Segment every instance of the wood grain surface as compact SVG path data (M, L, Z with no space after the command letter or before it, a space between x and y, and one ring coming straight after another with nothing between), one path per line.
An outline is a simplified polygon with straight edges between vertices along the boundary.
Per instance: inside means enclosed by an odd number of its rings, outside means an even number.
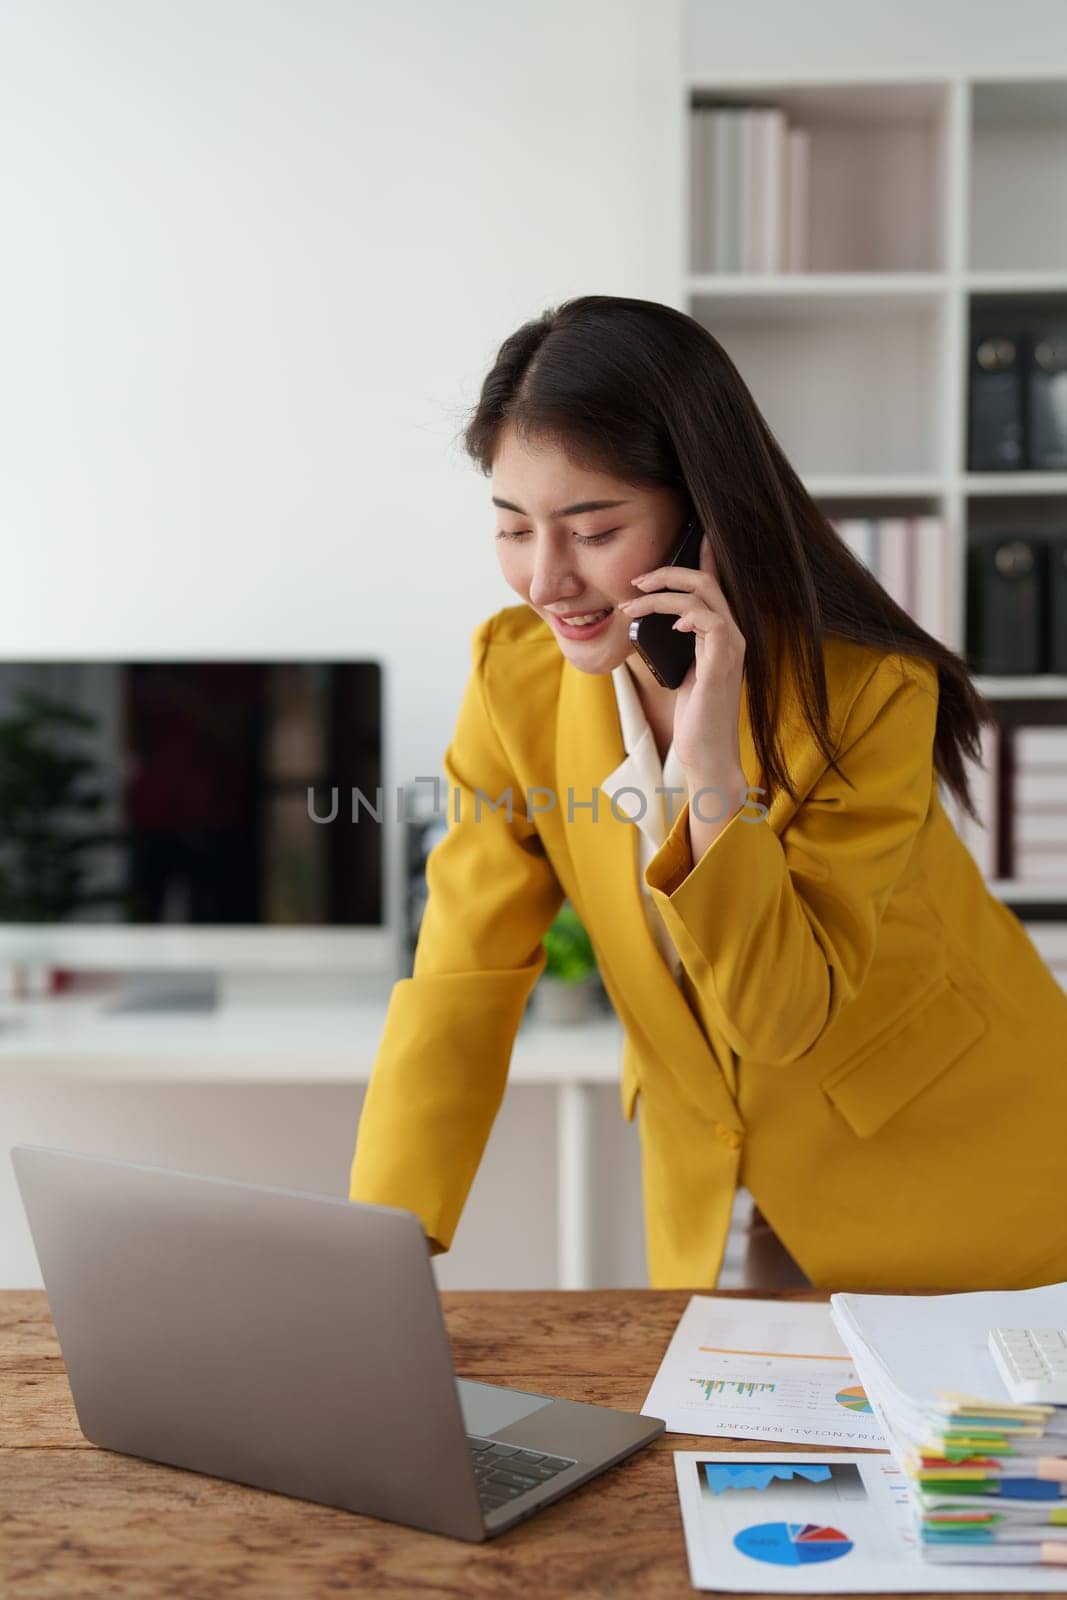
M750 1443L669 1434L521 1525L483 1545L472 1545L96 1448L81 1435L44 1291L0 1291L0 1595L5 1600L175 1596L187 1600L325 1600L344 1595L500 1600L504 1597L645 1597L656 1600L692 1595L671 1454L674 1449L749 1449ZM639 1411L689 1292L612 1290L585 1292L452 1292L441 1295L459 1375ZM793 1289L774 1298L825 1301L824 1291Z

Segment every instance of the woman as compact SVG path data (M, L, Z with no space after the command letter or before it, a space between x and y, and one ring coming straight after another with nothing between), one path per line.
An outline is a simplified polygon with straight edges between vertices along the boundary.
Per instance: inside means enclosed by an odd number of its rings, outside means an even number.
M472 672L445 760L449 830L427 861L428 897L412 977L396 984L358 1132L349 1196L407 1207L420 1215L434 1250L448 1248L503 1093L514 1033L545 959L540 940L566 895L589 928L606 988L625 1029L621 1102L628 1118L639 1099L649 1278L654 1287L715 1285L739 1183L812 1283L831 1288L956 1290L1024 1286L1067 1278L1062 1129L1067 1123L1067 1000L1018 921L990 892L942 807L939 779L974 817L964 766L991 715L959 657L921 630L842 543L789 465L724 350L694 319L651 301L588 295L524 325L502 344L464 438L471 457L492 480L500 568L519 598L475 629ZM677 692L660 687L628 639L632 618L667 611L695 638L695 661ZM626 786L632 811L657 788L680 788L681 805L640 830L620 802ZM699 570L664 569L691 518L704 530Z

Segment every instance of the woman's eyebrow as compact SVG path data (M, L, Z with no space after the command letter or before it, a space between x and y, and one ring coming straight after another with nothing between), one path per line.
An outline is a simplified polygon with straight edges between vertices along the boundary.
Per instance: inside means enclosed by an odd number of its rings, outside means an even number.
M551 518L558 518L618 507L631 503L627 500L617 500L615 501L587 501L560 508L550 513ZM492 503L499 508L506 509L525 515L523 508L505 499L493 496Z

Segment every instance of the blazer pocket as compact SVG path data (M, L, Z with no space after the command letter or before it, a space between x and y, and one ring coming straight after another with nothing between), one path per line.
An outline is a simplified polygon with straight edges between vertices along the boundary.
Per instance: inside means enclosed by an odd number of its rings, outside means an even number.
M914 1008L897 1021L890 1033L834 1069L819 1085L859 1137L869 1137L943 1073L988 1030L988 1021L946 975L940 978Z

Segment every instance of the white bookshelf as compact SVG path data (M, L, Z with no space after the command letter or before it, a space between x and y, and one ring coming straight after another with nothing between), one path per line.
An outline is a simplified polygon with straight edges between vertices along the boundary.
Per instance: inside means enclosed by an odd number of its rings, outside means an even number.
M971 472L967 455L969 341L974 312L1029 296L1059 299L1067 324L1067 210L1057 202L1067 161L1067 79L1045 71L877 73L861 68L852 73L684 75L682 84L685 241L680 305L720 339L809 490L831 517L940 517L953 544L958 583L943 641L962 653L966 639L966 553L970 539L992 526L1015 525L1023 532L1067 525L1067 472ZM810 140L807 270L727 273L706 271L716 216L695 216L693 111L726 106L776 108ZM1067 726L1067 677L1045 674L1028 678L976 678L979 691L1008 707L1031 699ZM1067 921L1067 891L989 877L991 889L1016 905L1062 906Z
M991 700L1038 699L1067 700L1067 676L1047 673L1033 676L998 676L976 675L973 680L980 693Z
M1043 885L1022 880L1004 879L988 879L989 887L1001 898L1014 904L1039 906L1049 904L1059 905L1064 900L1065 892L1063 885Z
M1067 497L1067 473L1032 471L1023 473L966 473L961 476L958 487L962 494L972 497L1004 496L1009 497L1033 497L1047 495Z

